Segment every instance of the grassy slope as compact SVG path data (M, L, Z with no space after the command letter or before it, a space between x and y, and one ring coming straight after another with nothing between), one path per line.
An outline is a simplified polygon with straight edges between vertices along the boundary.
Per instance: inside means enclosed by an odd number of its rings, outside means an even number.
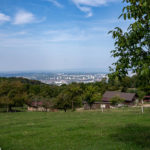
M139 111L124 111L114 110L112 111L102 113L97 111L89 112L66 112L68 113L61 112L51 113L41 112L33 112L11 113L0 113L0 147L2 147L2 150L150 150L150 112L148 109L142 116Z

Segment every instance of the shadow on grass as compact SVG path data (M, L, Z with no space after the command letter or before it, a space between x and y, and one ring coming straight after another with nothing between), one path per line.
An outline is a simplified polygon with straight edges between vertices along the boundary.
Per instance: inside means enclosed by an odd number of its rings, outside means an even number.
M11 110L7 111L7 108L5 107L0 107L0 113L6 113L10 112L8 113L19 112L26 112L28 110L26 108L22 107L12 107Z
M135 145L140 148L145 149L150 149L150 126L143 126L136 124L129 124L124 127L120 128L117 129L116 133L111 135L111 138L118 141L122 142L128 145L128 144Z

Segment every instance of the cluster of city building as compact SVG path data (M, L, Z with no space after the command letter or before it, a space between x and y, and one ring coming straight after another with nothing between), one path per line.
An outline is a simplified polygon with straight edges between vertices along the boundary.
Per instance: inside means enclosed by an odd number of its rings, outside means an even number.
M0 77L23 77L29 79L38 80L44 83L49 84L54 84L59 86L63 84L69 84L73 82L80 83L92 83L101 81L104 78L108 79L108 78L107 74L103 73L86 73L82 72L68 73L61 73L45 72L17 72L12 73L13 72L9 73L0 73Z
M104 78L108 79L107 78L107 75L105 74L97 73L93 73L89 74L91 73L86 74L88 73L84 73L80 74L82 73L76 74L78 73L74 74L76 73L70 74L65 73L62 73L58 74L53 75L55 76L50 76L39 81L49 84L55 84L59 86L63 84L69 84L73 82L80 83L91 83L100 81Z

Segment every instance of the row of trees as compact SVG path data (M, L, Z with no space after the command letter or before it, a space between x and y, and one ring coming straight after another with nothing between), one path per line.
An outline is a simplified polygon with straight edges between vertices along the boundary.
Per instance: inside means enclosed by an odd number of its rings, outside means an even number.
M96 101L100 101L102 97L102 96L106 90L112 91L117 90L125 92L137 92L138 95L150 94L150 88L145 94L145 91L142 91L140 85L139 80L137 80L137 76L128 77L126 76L121 82L117 77L113 78L111 76L107 82L104 78L101 82L99 82L86 84L82 83L74 83L67 85L58 86L54 85L49 85L42 83L38 81L31 80L20 78L0 78L0 106L7 107L7 111L11 111L11 107L15 106L32 105L33 102L42 102L42 106L46 108L46 109L51 108L64 109L62 110L67 111L67 109L72 109L73 112L76 108L83 106L82 105L83 101L85 101L91 106Z
M87 100L89 104L91 104L95 101L99 101L101 99L101 95L105 92L103 83L91 84L86 84L80 83L82 84L73 83L69 85L64 85L60 86L50 85L45 84L38 81L31 80L20 78L0 78L0 105L3 106L7 107L7 111L11 111L12 106L23 106L24 104L31 105L33 101L34 102L37 101L35 102L41 101L43 106L43 107L47 108L52 107L59 109L62 109L66 111L67 109L71 109L74 111L76 108L81 106L83 101Z

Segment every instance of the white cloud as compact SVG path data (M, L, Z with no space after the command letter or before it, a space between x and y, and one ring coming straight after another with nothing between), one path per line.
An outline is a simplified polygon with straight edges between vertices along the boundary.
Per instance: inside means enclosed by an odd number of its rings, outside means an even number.
M59 1L53 0L46 0L52 3L56 6L60 8L63 8L63 5L58 2Z
M77 5L78 8L82 11L88 14L87 15L86 17L90 17L93 16L92 9L89 7Z
M10 17L2 13L0 13L0 23L1 23L5 22L10 21Z
M87 13L87 17L91 17L93 15L91 7L99 7L99 6L107 4L107 3L116 1L118 0L72 0L73 3L82 11L86 13Z
M22 10L18 12L15 17L14 20L13 24L18 25L22 24L26 24L34 22L36 20L34 15L32 13L24 11L23 12Z
M102 5L106 4L106 3L114 1L115 0L72 0L75 4L80 5L84 5L96 7Z

